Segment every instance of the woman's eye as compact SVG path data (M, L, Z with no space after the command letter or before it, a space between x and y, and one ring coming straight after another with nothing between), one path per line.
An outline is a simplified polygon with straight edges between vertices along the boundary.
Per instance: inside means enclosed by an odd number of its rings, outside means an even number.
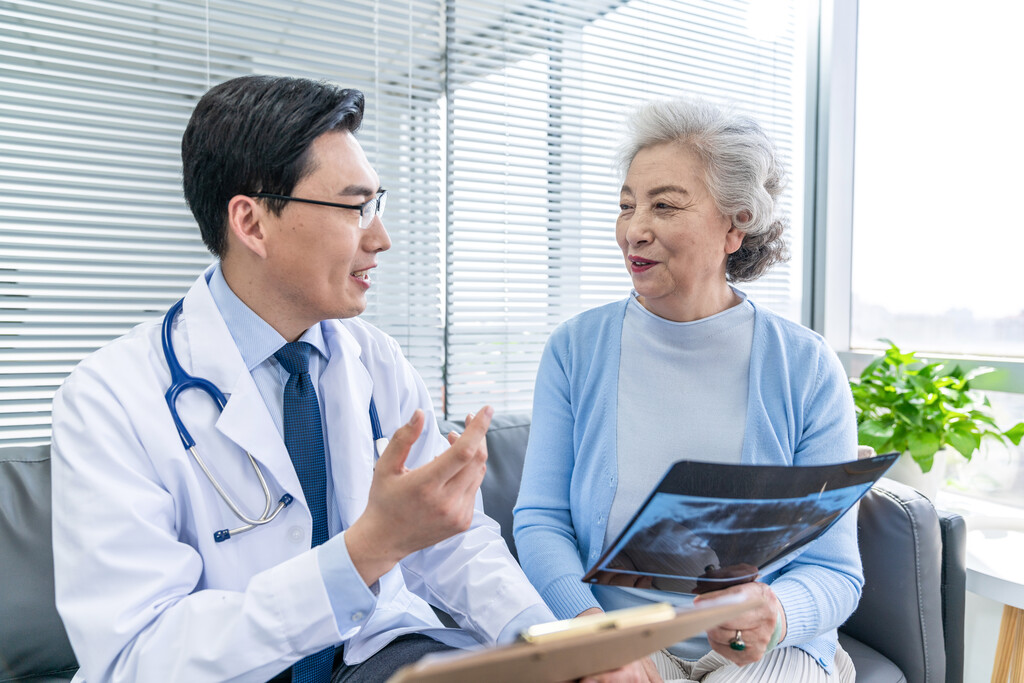
M630 205L621 202L619 206L620 212L625 212L630 211L634 208Z
M671 209L674 208L670 205L666 203L662 202L657 202L654 206L656 210L664 210Z

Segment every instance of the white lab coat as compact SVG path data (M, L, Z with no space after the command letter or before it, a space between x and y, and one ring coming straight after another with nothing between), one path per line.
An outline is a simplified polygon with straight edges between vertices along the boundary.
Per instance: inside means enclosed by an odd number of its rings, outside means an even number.
M143 324L84 360L58 391L53 407L53 527L57 606L82 669L75 681L265 681L305 655L344 641L346 661L362 661L400 633L441 627L423 597L449 611L465 629L431 634L453 645L494 642L503 627L527 607L543 603L510 556L493 521L483 515L479 497L471 530L414 554L379 580L375 597L348 562L345 594L333 596L351 611L337 621L318 564L319 549L309 550L312 521L283 440L213 301L204 274L191 288L172 330L175 353L186 372L210 380L229 397L222 414L204 393L189 390L178 399L177 410L209 466L245 511L260 513L265 499L245 454L248 450L260 464L276 501L286 490L296 498L274 522L215 544L213 531L241 525L181 444L163 396L171 380L161 348L159 322ZM365 322L355 319L323 323L324 339L331 353L319 385L339 388L323 394L335 497L345 528L364 511L374 462L368 406L372 391L385 435L390 435L420 407L427 412L427 427L409 456L408 467L418 466L448 447L435 425L426 389L393 340Z

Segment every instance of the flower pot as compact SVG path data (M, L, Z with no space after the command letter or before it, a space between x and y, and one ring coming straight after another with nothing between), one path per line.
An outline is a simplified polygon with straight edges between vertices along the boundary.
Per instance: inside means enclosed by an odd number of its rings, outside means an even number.
M887 473L887 477L910 486L914 488L934 502L939 486L945 480L946 464L946 455L945 450L940 450L935 454L932 469L926 473L922 472L919 464L912 458L908 452L904 452Z

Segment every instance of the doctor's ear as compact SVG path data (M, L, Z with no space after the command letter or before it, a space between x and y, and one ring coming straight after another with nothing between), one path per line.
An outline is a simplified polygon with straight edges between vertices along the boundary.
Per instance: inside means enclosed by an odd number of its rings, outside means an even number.
M236 195L230 199L228 204L227 219L228 240L237 243L259 257L266 258L266 251L265 237L261 221L268 211L256 199L243 195Z

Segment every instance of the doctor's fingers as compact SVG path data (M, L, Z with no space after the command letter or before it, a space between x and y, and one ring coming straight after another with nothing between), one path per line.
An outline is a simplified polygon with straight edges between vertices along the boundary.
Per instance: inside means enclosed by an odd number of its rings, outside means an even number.
M461 469L443 484L442 489L447 495L464 499L472 506L475 502L475 496L481 485L486 473L486 452L482 455Z
M485 475L487 455L485 447L474 450L464 446L460 447L454 446L424 466L409 473L417 478L423 485L431 487L443 498L452 500L468 496L473 499Z
M417 409L410 420L394 432L384 452L380 456L375 469L382 469L389 472L400 473L405 471L405 463L413 445L422 432L424 424L424 414L422 410Z
M486 406L467 427L465 431L453 440L449 437L452 446L421 469L430 474L439 485L445 485L449 480L458 475L467 467L475 469L485 464L487 457L485 436L493 411Z

